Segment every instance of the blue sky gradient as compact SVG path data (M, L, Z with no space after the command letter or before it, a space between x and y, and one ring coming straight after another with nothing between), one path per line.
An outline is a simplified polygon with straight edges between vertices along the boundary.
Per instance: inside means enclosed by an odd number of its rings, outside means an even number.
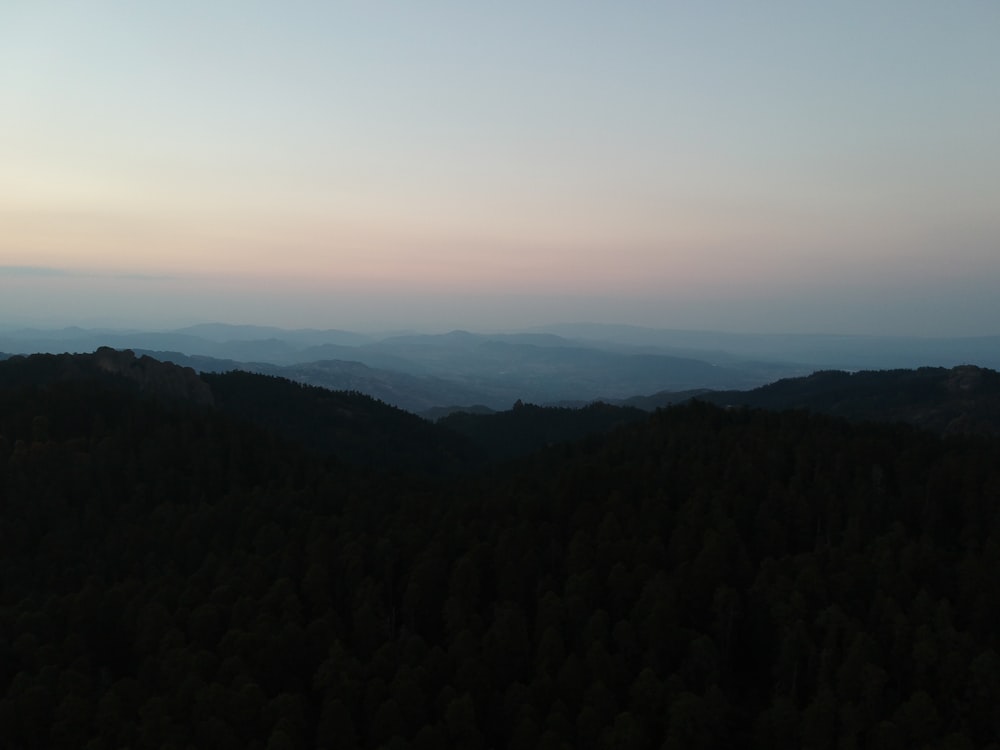
M8 0L0 9L0 317L7 321L180 324L205 320L324 327L504 328L582 319L677 328L952 335L998 333L1000 263L1000 4L983 1L621 3L161 2ZM63 275L11 271L26 267L61 270Z

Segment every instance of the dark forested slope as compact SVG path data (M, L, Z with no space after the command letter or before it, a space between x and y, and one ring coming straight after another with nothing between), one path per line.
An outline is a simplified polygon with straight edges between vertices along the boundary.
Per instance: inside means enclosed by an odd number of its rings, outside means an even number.
M334 455L349 463L432 474L453 473L483 460L483 454L460 436L422 418L359 393L331 391L323 388L299 384L283 378L234 371L223 374L202 373L202 378L209 386L219 408L233 415L267 427L318 452Z
M994 370L968 365L950 368L930 367L912 369L847 372L841 371L818 371L806 377L788 378L748 391L698 391L690 394L669 392L626 400L626 404L648 409L680 402L692 397L720 405L736 405L770 409L806 409L860 421L904 422L941 434L1000 433L1000 374Z
M803 413L724 410L701 402L665 410L646 421L474 475L434 480L329 461L209 405L164 399L118 380L62 378L0 388L0 722L6 747L730 748L995 748L1000 731L1000 588L1000 443L990 438L941 439L908 427L858 425Z
M492 461L502 461L527 455L554 444L575 441L589 436L607 432L624 425L648 419L648 414L636 408L616 406L598 402L581 408L544 407L519 402L508 411L485 414L456 411L438 420L436 424L465 437L477 452Z
M0 388L9 396L19 388L44 388L52 383L83 381L96 381L115 389L129 391L164 400L204 405L211 405L213 401L210 390L193 369L180 367L147 356L137 357L129 350L120 351L103 346L91 354L52 354L14 355L0 362Z
M283 378L239 371L197 374L193 369L163 362L146 355L137 357L131 352L102 348L92 354L16 356L0 364L0 390L8 400L35 398L55 384L88 383L102 392L121 392L175 405L213 407L231 415L234 419L252 422L316 453L330 455L350 464L376 466L383 471L402 470L431 474L452 473L483 462L484 456L463 438L410 413L355 392L334 391L296 383Z

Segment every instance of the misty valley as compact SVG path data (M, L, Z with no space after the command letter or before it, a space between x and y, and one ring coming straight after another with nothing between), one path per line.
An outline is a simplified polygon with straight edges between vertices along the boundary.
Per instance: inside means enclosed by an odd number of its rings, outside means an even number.
M582 326L504 334L384 335L209 325L169 333L0 330L0 658L0 726L5 748L161 748L999 748L1000 741L1000 377L994 339L944 340L745 336Z

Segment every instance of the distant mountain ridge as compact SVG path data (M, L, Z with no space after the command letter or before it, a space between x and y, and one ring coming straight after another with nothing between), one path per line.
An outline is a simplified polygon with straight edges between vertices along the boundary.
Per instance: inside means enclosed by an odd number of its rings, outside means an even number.
M236 368L284 376L296 381L329 388L358 390L416 413L449 404L482 404L494 409L505 409L518 399L541 403L619 399L668 387L679 389L695 387L728 388L748 387L770 381L773 368L748 369L659 354L620 352L584 348L564 339L547 346L526 342L517 337L493 337L456 332L439 336L400 336L379 344L353 348L331 345L301 350L304 361L291 364L274 363L278 343L265 342L256 353L266 355L260 359L218 358L143 348L138 350L210 372ZM227 350L245 356L256 352L230 346ZM788 367L775 370L788 375Z
M102 346L156 353L177 352L176 362L213 371L222 367L206 358L232 363L234 367L284 376L324 387L357 389L414 412L451 404L481 404L503 410L519 398L539 403L624 398L638 393L693 387L738 388L763 384L783 375L805 373L800 367L776 364L717 363L660 351L587 344L554 335L539 333L481 334L458 330L443 334L396 334L378 337L339 331L284 331L267 327L209 324L164 332L106 331L71 328L58 331L0 331L0 349L20 353L49 352L88 352Z
M552 333L582 342L595 343L612 342L633 347L650 347L684 353L688 356L709 356L712 352L718 357L782 362L810 366L814 369L910 369L925 366L956 366L960 364L974 364L1000 370L1000 335L949 337L928 337L873 335L750 333L650 328L638 326L588 323L572 323L542 326L533 330Z
M1000 368L1000 338L930 339L887 337L738 334L585 324L558 325L522 332L487 334L459 330L438 334L364 334L336 329L285 330L273 327L211 323L158 332L71 328L58 330L0 329L0 351L24 354L38 352L91 352L103 345L146 353L203 371L246 370L281 376L312 385L360 391L418 414L442 407L479 405L502 411L518 400L541 404L583 405L595 401L618 402L645 394L746 390L820 370L869 370L969 364Z
M416 375L368 367L362 363L337 360L313 362L292 366L241 362L173 352L140 351L135 354L104 347L85 355L0 355L5 364L21 361L23 382L47 382L57 377L122 375L139 391L202 404L213 404L213 394L197 373L253 372L334 391L363 393L389 405L436 420L474 436L481 433L489 412L503 414L515 401L552 406L566 403L543 397L553 391L527 389L523 377L506 384L482 378L472 385L432 374ZM727 407L739 406L774 410L801 409L859 420L908 423L940 434L1000 433L1000 374L988 368L964 365L951 368L929 367L895 370L850 372L826 370L795 378L784 378L756 388L746 390L701 388L659 390L651 395L612 399L582 399L575 402L576 409L553 409L544 422L564 411L571 413L592 402L603 401L629 409L651 410L695 399ZM487 352L478 366L484 369L506 361L512 368L540 368L547 357L558 373L558 366L579 356L594 362L594 354L568 344L535 352L532 346L480 339L476 335L458 332L430 341L452 356L449 340L457 339L470 350ZM538 447L548 441L525 430L518 442ZM505 422L510 417L497 417L491 421L496 425L525 424L523 412L516 423ZM539 435L550 434L552 426L541 426ZM624 361L610 356L610 369ZM423 356L434 361L433 345ZM624 413L608 420L634 419ZM573 416L570 422L582 424L584 419ZM416 343L406 337L408 347Z

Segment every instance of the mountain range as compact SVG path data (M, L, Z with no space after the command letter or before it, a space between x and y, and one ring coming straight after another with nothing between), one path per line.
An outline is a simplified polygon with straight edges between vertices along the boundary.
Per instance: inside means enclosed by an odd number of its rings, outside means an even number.
M133 350L209 373L239 369L286 377L294 381L339 390L355 390L416 413L481 406L494 410L509 408L514 401L567 406L700 389L745 390L819 370L889 369L970 364L1000 368L1000 338L930 339L846 336L778 336L663 330L584 324L553 326L543 330L498 334L455 331L443 334L392 333L375 335L336 330L285 330L271 327L204 324L170 331L150 332L68 328L56 330L0 329L0 351L13 354L90 352L102 346Z

